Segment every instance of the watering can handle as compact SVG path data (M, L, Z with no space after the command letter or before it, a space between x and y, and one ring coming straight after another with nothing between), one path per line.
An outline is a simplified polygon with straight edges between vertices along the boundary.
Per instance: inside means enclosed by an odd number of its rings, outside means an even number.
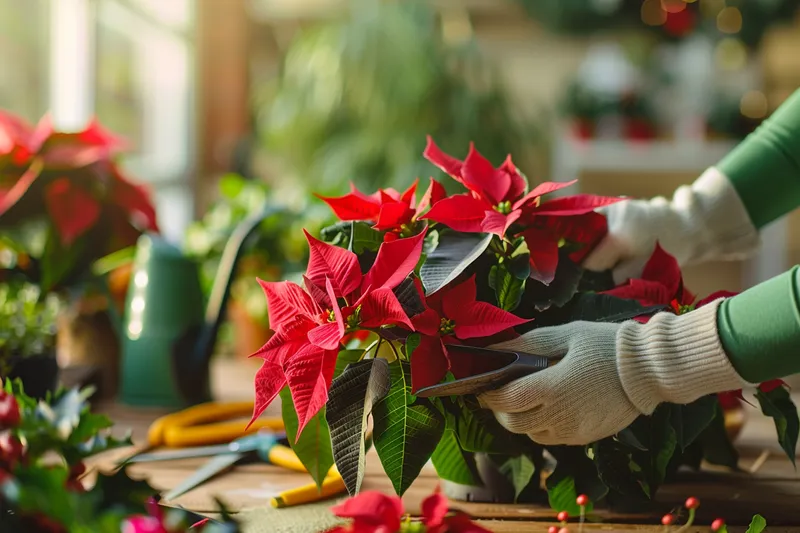
M282 210L274 205L266 205L260 212L250 216L235 228L224 249L206 308L204 324L199 331L187 332L188 335L197 335L196 339L183 339L179 344L185 346L184 342L191 344L191 359L187 361L181 358L181 354L176 354L176 375L181 393L190 404L201 403L210 399L210 385L208 377L209 362L215 346L219 330L225 318L225 312L235 271L247 240L264 219ZM202 376L197 375L198 368L206 373Z

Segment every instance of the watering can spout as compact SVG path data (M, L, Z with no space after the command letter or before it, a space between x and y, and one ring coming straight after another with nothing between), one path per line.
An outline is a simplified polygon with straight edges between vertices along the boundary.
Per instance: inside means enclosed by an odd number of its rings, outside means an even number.
M154 235L143 235L138 244L133 275L128 293L123 339L122 362L122 402L134 405L155 405L165 407L178 407L205 402L211 399L209 365L220 328L225 319L225 311L237 265L246 241L263 220L276 211L268 207L244 221L235 229L224 249L207 304L203 307L203 297L196 265L176 248Z

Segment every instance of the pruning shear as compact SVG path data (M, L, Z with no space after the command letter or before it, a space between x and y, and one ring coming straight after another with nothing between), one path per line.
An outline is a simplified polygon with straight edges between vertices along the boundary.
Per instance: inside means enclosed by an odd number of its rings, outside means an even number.
M447 344L446 348L453 364L453 372L459 376L467 376L456 380L421 388L415 394L421 397L434 397L473 394L478 394L547 368L556 362L542 356L515 351L510 351L451 344Z
M204 457L213 457L209 461L185 479L176 487L163 496L165 500L172 500L192 490L232 467L237 463L246 459L256 459L299 472L308 472L294 452L288 447L280 444L280 439L284 438L284 434L276 434L263 429L255 434L245 436L226 444L213 445L183 449L140 454L133 457L127 462L134 463L175 460Z

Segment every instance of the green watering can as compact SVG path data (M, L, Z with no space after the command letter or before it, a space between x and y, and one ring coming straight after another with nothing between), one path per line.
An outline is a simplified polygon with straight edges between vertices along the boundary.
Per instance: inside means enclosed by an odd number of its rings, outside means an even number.
M240 255L247 239L265 218L276 212L275 207L269 207L244 221L236 228L226 245L215 277L208 303L204 302L197 265L176 247L155 234L144 234L139 238L121 328L121 402L128 405L179 408L211 400L209 365L220 327L223 321L231 284Z

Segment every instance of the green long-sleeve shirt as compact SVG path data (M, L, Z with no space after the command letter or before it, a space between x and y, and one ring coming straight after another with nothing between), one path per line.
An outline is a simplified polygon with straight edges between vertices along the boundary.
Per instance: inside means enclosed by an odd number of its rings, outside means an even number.
M789 271L723 302L719 309L717 320L721 342L733 365L743 378L754 383L783 377L800 372L800 267L796 266ZM800 90L798 90L768 119L716 166L730 180L741 199L755 227L760 229L800 206Z

